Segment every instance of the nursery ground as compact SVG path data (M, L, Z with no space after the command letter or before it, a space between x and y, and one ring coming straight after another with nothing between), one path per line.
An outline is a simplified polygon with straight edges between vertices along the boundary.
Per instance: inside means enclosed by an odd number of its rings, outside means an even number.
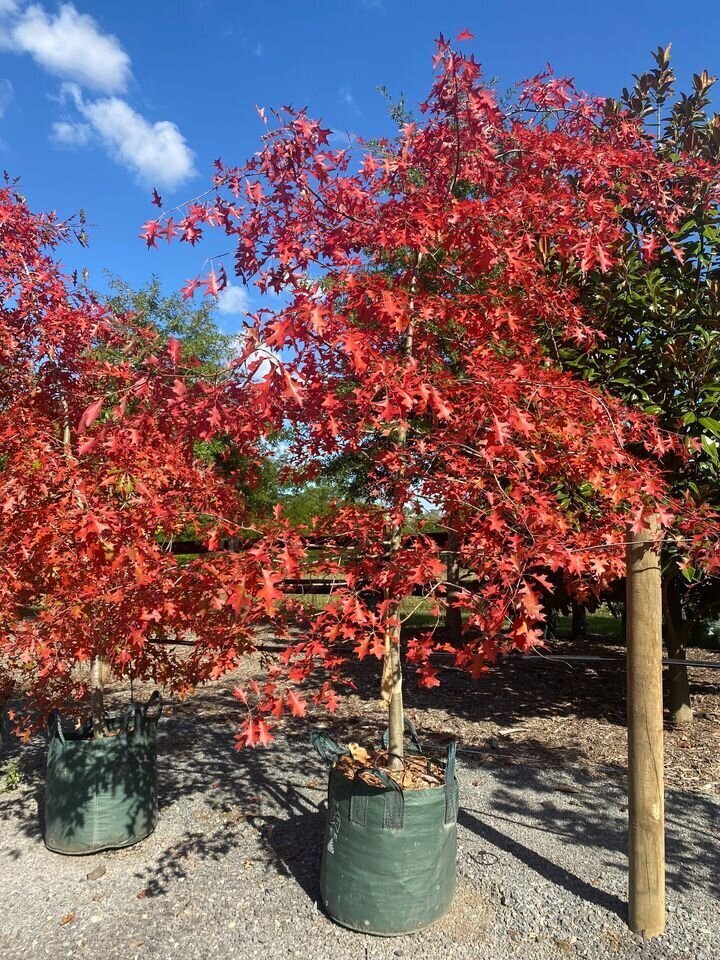
M623 958L716 960L720 955L720 777L718 770L720 705L716 672L691 673L699 717L691 732L667 731L668 928L665 936L645 944L625 927L627 825L622 673L518 662L476 684L449 670L434 697L407 684L408 711L425 735L429 750L439 753L451 737L460 740L461 800L458 890L452 910L437 926L411 937L384 940L351 933L332 923L320 909L318 885L326 767L309 747L306 728L288 725L270 751L232 751L232 735L237 712L229 693L235 678L201 691L190 700L170 704L159 728L160 822L153 836L132 848L85 857L62 857L46 851L41 834L43 740L15 749L0 771L0 784L21 783L0 795L0 871L3 893L0 956L5 960L33 957L161 960L187 956L219 960L242 958L464 958ZM321 720L341 741L376 739L380 726L372 671L358 667L358 692L346 700L338 717Z

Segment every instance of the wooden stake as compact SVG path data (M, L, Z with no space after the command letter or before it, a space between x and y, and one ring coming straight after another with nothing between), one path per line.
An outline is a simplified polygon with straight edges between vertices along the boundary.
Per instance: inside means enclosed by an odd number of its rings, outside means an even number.
M627 565L627 676L629 817L629 927L647 939L661 934L665 927L665 873L662 660L662 602L660 554L654 547L658 529L654 518L650 528L639 534L628 531Z

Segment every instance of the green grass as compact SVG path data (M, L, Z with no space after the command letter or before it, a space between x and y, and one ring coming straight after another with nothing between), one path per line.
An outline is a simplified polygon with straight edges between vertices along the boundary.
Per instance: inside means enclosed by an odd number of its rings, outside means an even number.
M603 614L599 612L592 615L588 614L586 619L587 631L588 636L594 636L609 639L621 639L622 622L608 613ZM571 636L572 624L572 618L568 616L559 616L557 620L556 635L561 638L567 638Z
M431 613L432 606L431 601L420 597L411 597L403 600L400 605L400 614L404 621L404 627L414 628L431 627L435 625L437 617ZM304 594L302 595L291 595L293 600L299 600L311 612L320 612L327 604L330 597L324 594ZM444 617L441 613L441 622Z

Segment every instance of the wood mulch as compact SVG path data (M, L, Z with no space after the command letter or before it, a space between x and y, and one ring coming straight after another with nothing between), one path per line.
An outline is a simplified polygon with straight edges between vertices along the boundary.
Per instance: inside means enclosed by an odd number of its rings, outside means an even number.
M402 769L396 770L389 767L387 751L360 749L357 744L350 744L351 753L340 757L335 765L335 769L349 780L354 780L357 776L370 786L383 787L381 779L374 774L373 770L379 770L397 782L403 790L421 790L439 786L444 783L443 771L437 764L425 757L409 754L405 756Z

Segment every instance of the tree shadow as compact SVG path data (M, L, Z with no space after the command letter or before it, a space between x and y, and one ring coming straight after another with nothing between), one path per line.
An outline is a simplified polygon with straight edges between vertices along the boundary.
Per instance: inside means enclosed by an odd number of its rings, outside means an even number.
M327 770L308 744L306 727L294 727L278 736L278 741L270 751L246 750L239 754L232 747L232 735L236 727L235 702L227 687L204 691L200 703L185 702L174 707L158 743L159 790L160 812L181 801L190 801L203 829L190 829L136 876L144 883L149 895L167 894L173 883L184 877L189 864L195 859L220 861L231 854L239 859L257 860L257 842L262 846L266 866L294 879L313 901L318 900L319 860L323 833Z
M551 883L564 888L572 894L590 903L617 914L622 919L626 919L627 909L626 905L619 897L599 889L525 845L520 843L473 814L461 808L458 817L458 823L474 834L523 863Z
M202 689L195 698L170 705L158 728L158 793L160 816L176 804L183 823L149 858L140 845L133 867L148 897L168 894L196 860L222 862L228 857L258 859L258 841L267 867L294 878L312 902L319 899L319 867L324 826L327 766L311 749L306 725L288 725L271 751L234 751L231 744L238 714L228 684ZM588 902L624 917L624 899L618 892L618 872L624 869L626 830L624 779L605 769L600 778L589 773L585 752L573 745L560 749L534 739L518 747L510 740L480 759L470 743L462 753L460 827L466 843L475 837ZM715 865L720 857L720 843L708 825L718 822L719 802L712 797L667 791L668 828L668 886L684 894L694 888L720 897ZM38 813L41 804L45 743L37 736L19 755L17 746L11 746L11 755L18 756L29 781L24 789L0 796L0 822L13 820L12 828L42 844ZM364 685L369 710L358 715L328 718L322 725L341 742L365 738L366 743L377 743L383 727L381 710L377 706L377 671L367 670L357 677ZM599 874L612 867L615 886L594 887L591 877L579 875L563 854L563 845L581 845L594 851ZM473 717L472 706L462 699L462 691L482 686L461 674L447 704ZM508 722L522 703L542 694L517 690L517 699L504 714L494 706L491 715L497 722ZM450 735L436 730L423 737L428 752L441 758ZM462 808L462 779L477 778L479 799ZM560 844L551 849L532 842L532 836L552 833ZM423 711L424 691L418 698L409 692L408 707ZM20 844L9 851L14 860L23 858Z
M603 776L601 782L584 768L565 764L561 772L552 763L541 762L534 766L523 763L482 766L479 784L485 802L483 807L461 808L459 823L475 836L519 860L553 884L559 884L575 896L626 918L624 886L627 867L627 786L625 776ZM720 821L720 799L709 795L666 790L666 871L668 891L677 895L700 894L712 899L720 898L720 877L716 869L720 858L720 835L710 826ZM595 864L595 877L579 876L573 868L577 856L565 857L567 848L576 851L579 846L590 852L581 862ZM547 856L548 834L554 838L552 859ZM551 750L539 743L548 761ZM613 891L621 884L623 888L622 897Z

